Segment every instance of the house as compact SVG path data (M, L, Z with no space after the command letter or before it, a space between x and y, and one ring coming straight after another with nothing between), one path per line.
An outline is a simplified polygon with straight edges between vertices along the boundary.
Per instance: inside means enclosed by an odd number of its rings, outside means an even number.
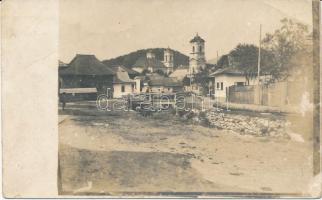
M59 66L59 88L61 91L60 93L64 93L62 89L73 88L70 99L74 97L72 96L76 96L77 91L85 97L86 95L86 91L92 91L95 89L87 89L90 88L96 88L96 94L94 95L101 94L106 94L109 89L112 89L113 85L113 81L115 73L112 69L102 63L93 55L77 54L67 66ZM70 90L65 90L64 94L65 93ZM81 97L77 98L81 100Z
M182 81L180 81L175 78L161 76L157 74L153 73L155 74L151 74L147 75L146 82L145 86L149 92L158 93L167 93L178 92L183 90L183 86Z
M183 77L189 76L190 73L189 66L185 66L181 65L177 67L169 76L169 77L174 78L175 78L182 81L185 78Z
M115 65L111 66L111 68L116 74L116 71L120 68L128 73L128 75L130 79L134 79L135 77L139 75L139 72L136 71L126 67L122 65Z
M251 79L247 77L246 76L243 71L240 70L234 67L229 67L225 68L219 69L209 75L210 81L209 83L210 89L213 92L216 99L223 102L226 101L226 96L228 91L227 91L229 87L235 85L237 86L252 85L256 84L256 78Z
M113 98L121 98L122 96L134 93L136 88L136 81L132 79L130 79L128 71L121 66L114 66L112 70L116 73L115 76L113 83Z

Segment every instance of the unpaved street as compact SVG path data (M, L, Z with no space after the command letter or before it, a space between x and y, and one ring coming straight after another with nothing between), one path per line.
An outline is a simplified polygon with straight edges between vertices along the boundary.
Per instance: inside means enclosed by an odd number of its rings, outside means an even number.
M149 193L168 192L232 192L259 193L306 194L312 175L312 146L309 141L297 142L287 138L275 138L267 136L259 137L247 135L241 135L225 130L219 130L184 121L176 116L166 113L149 117L144 117L135 112L110 112L96 111L92 108L83 107L81 112L74 112L72 106L64 112L60 111L59 137L60 141L59 154L62 191L66 193L117 194L124 192L145 192Z

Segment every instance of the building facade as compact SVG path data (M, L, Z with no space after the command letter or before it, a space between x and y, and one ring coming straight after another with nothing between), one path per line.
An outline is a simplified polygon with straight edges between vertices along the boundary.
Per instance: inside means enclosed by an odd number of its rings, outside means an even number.
M113 98L120 98L123 96L134 93L135 91L136 84L135 80L130 79L128 72L121 66L114 67L114 69L116 74L113 83Z
M108 90L113 88L113 81L115 73L111 68L107 66L102 63L93 55L77 54L70 63L63 67L60 66L59 71L59 85L60 93L65 93L69 100L88 100L87 95L88 91L90 91L92 99L89 100L94 100L97 98L94 96L101 94L105 94ZM93 90L98 91L93 94Z
M224 102L227 100L227 96L228 88L235 85L236 86L255 85L256 83L256 77L251 79L251 78L246 77L246 75L240 70L233 67L229 67L221 69L220 69L211 74L210 75L209 89L217 100L220 102Z

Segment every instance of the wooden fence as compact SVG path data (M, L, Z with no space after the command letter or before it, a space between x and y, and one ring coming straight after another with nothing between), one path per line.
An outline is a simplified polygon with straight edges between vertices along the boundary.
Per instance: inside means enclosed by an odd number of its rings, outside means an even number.
M248 86L232 86L228 88L227 95L228 101L233 103L248 104L255 104L269 106L279 106L292 105L296 105L300 104L301 99L304 92L309 90L300 82L277 82L279 83L268 84L270 85Z

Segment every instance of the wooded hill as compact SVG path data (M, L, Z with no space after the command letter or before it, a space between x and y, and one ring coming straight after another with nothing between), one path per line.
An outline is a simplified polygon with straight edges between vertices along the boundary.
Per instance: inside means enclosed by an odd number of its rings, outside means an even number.
M128 68L132 68L133 64L134 65L138 58L143 57L145 57L147 52L150 50L154 53L155 53L157 59L161 61L163 61L164 52L165 48L153 48L149 49L144 49L138 50L134 52L114 58L106 60L102 60L104 61L102 62L108 66L115 65L122 65ZM184 65L188 66L189 64L189 57L183 54L178 51L173 50L174 52L174 67L176 67L180 65Z

